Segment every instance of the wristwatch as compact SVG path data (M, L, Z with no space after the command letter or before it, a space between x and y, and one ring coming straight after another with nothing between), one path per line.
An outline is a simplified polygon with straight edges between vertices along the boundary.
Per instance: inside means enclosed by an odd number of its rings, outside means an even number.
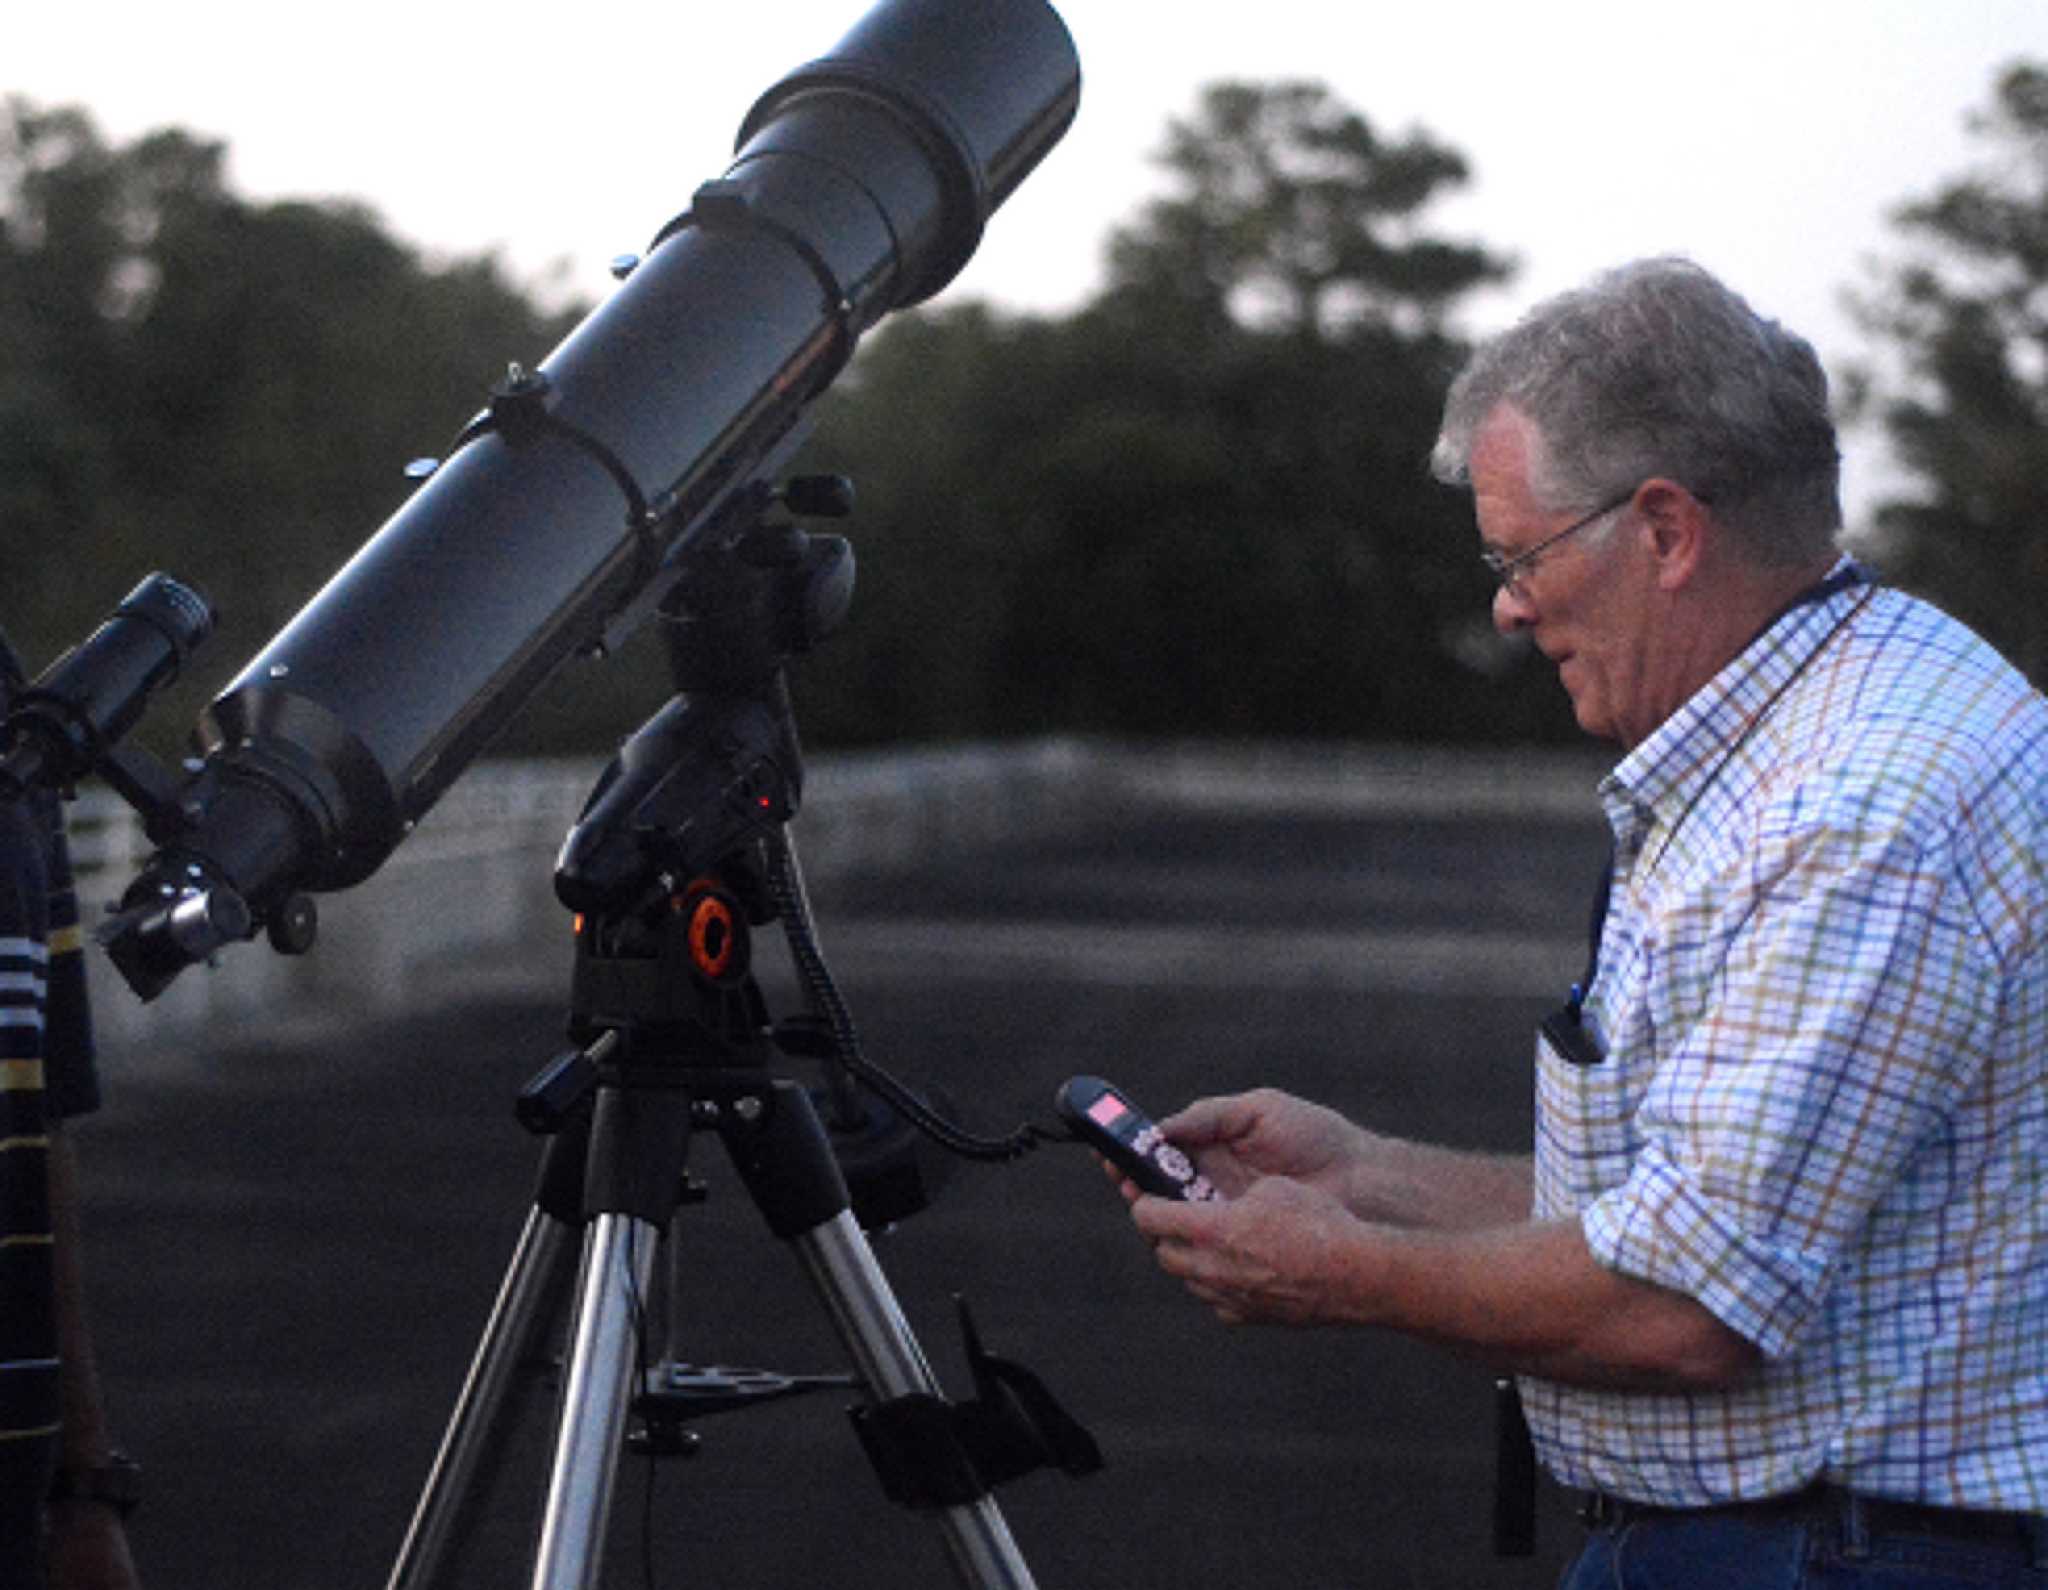
M56 1473L47 1499L53 1504L68 1502L91 1502L106 1506L123 1520L135 1511L141 1500L141 1466L124 1452L112 1451L99 1464L61 1467Z

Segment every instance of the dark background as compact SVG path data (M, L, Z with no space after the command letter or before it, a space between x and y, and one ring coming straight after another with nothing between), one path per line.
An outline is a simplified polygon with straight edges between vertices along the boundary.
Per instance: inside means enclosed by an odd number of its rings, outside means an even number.
M81 1130L91 1186L95 1298L116 1421L150 1471L133 1539L156 1590L239 1584L318 1590L383 1583L528 1204L535 1150L508 1114L511 1095L557 1048L567 984L508 995L459 976L418 1020L357 1028L293 1019L116 1058L107 1111ZM1435 819L1236 805L1123 806L1092 832L817 887L819 926L873 1057L913 1082L944 1085L971 1123L989 1131L1045 1116L1054 1084L1075 1070L1108 1073L1162 1113L1194 1093L1271 1082L1336 1103L1378 1126L1481 1147L1527 1143L1529 1042L1551 962L1559 985L1575 974L1583 883L1602 846L1589 794L1587 823ZM1505 1586L1550 1584L1576 1528L1552 1496L1536 1563L1490 1558L1491 1410L1487 1377L1439 1351L1360 1332L1223 1329L1155 1270L1092 1162L1061 1146L1005 1168L962 1166L936 1204L877 1243L898 1296L951 1396L969 1395L950 1297L969 1297L989 1349L1034 1368L1103 1445L1107 1470L1084 1481L1041 1472L999 1493L1021 1549L1041 1585ZM696 1459L621 1469L608 1585L899 1586L953 1582L934 1526L883 1499L833 1392L707 1423ZM692 1158L712 1197L679 1221L679 1352L692 1360L812 1372L845 1367L824 1313L707 1138ZM535 1397L462 1583L524 1584L544 1461L546 1411ZM755 946L778 1005L779 940ZM1420 958L1377 934L1444 936Z

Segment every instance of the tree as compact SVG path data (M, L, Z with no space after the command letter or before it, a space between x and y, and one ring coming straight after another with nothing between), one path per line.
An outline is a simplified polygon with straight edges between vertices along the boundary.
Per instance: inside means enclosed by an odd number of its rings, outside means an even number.
M47 549L77 544L76 531L94 515L115 474L115 428L98 422L94 394L120 392L120 370L105 335L99 297L115 277L111 267L124 248L117 177L111 158L80 111L38 112L12 101L0 121L0 377L0 586L7 594L6 622L19 638L31 615L49 610L58 589L57 561Z
M1316 339L1358 322L1397 324L1408 331L1436 329L1459 296L1507 274L1508 265L1475 246L1452 243L1421 231L1421 216L1442 190L1462 184L1469 173L1462 157L1421 130L1389 142L1319 83L1296 81L1265 85L1226 81L1204 89L1194 118L1170 122L1162 161L1179 190L1147 204L1138 223L1115 234L1108 253L1112 290L1179 306L1194 318L1258 324Z
M1895 213L1908 250L1858 306L1859 318L1898 358L1897 374L1888 380L1865 373L1861 411L1874 412L1920 492L1882 506L1874 518L1874 552L1893 576L1927 591L2002 647L2037 683L2048 682L2048 327L2048 66L2020 61L1999 75L1991 109L1972 118L1972 128L1994 157L1986 165Z
M41 110L14 100L0 118L0 618L33 669L78 637L145 571L166 568L204 589L222 611L221 627L178 705L178 725L308 598L402 500L407 459L443 449L512 359L535 363L577 318L539 310L488 257L431 268L357 203L248 203L226 187L222 145L168 129L110 149L82 110Z
M1065 320L1006 317L972 304L901 319L880 331L826 411L815 458L854 469L862 487L862 588L851 629L799 693L832 730L918 736L1058 730L1156 734L1448 737L1569 731L1561 695L1534 672L1483 676L1458 662L1463 635L1487 611L1466 503L1429 480L1425 464L1444 392L1464 350L1445 325L1462 294L1507 270L1487 251L1432 238L1423 211L1464 164L1423 134L1387 144L1319 87L1295 84L1212 88L1196 121L1175 125L1166 160L1174 187L1109 241L1109 284L1098 298Z

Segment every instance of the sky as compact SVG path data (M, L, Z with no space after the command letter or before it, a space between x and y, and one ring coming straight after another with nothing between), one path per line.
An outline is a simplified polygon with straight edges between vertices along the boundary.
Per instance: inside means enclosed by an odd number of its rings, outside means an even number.
M1834 369L1870 351L1843 302L1899 244L1888 214L1984 161L1965 120L1989 103L1998 68L2022 57L2048 61L2048 0L1518 0L1418 0L1387 6L1338 0L1057 0L1083 62L1081 108L1072 131L995 217L977 254L940 301L976 296L1019 310L1067 310L1098 286L1104 236L1165 185L1156 160L1169 119L1192 111L1202 85L1221 80L1318 80L1387 136L1422 129L1466 156L1473 180L1427 214L1428 231L1480 242L1520 262L1514 282L1471 302L1463 329L1480 334L1609 264L1652 253L1687 253L1813 341ZM11 17L0 45L0 92L85 107L116 142L167 124L228 145L230 184L249 199L345 197L370 204L393 231L438 257L496 251L523 282L602 297L613 257L641 249L701 183L726 169L741 119L762 90L832 45L867 10L863 0L675 0L657 6L359 0L327 12L234 0L68 5L46 0ZM1873 438L1853 439L1846 487L1852 506L1886 484Z

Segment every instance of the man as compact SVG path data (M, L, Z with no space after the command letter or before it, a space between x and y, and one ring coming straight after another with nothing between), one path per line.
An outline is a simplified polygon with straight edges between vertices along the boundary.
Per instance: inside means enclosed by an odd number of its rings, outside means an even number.
M1580 725L1626 753L1599 790L1615 840L1589 977L1539 1033L1534 1155L1501 1159L1387 1139L1319 1107L1269 1091L1198 1103L1161 1123L1228 1200L1184 1205L1124 1192L1161 1265L1228 1322L1357 1323L1429 1338L1517 1376L1540 1456L1561 1483L1589 1492L1592 1529L1568 1586L1707 1587L2048 1582L2048 1355L2048 704L1966 628L1838 557L1837 458L1824 377L1810 348L1687 262L1651 260L1546 304L1478 354L1451 391L1434 462L1440 478L1471 486L1500 629L1525 635L1556 665Z
M95 1108L98 1100L76 904L58 802L43 791L0 802L0 1425L0 1590L126 1590L137 1582L122 1521L132 1501L133 1468L114 1450L105 1427L85 1322L79 1265L75 1158L62 1121ZM0 636L0 705L20 682L12 651Z

